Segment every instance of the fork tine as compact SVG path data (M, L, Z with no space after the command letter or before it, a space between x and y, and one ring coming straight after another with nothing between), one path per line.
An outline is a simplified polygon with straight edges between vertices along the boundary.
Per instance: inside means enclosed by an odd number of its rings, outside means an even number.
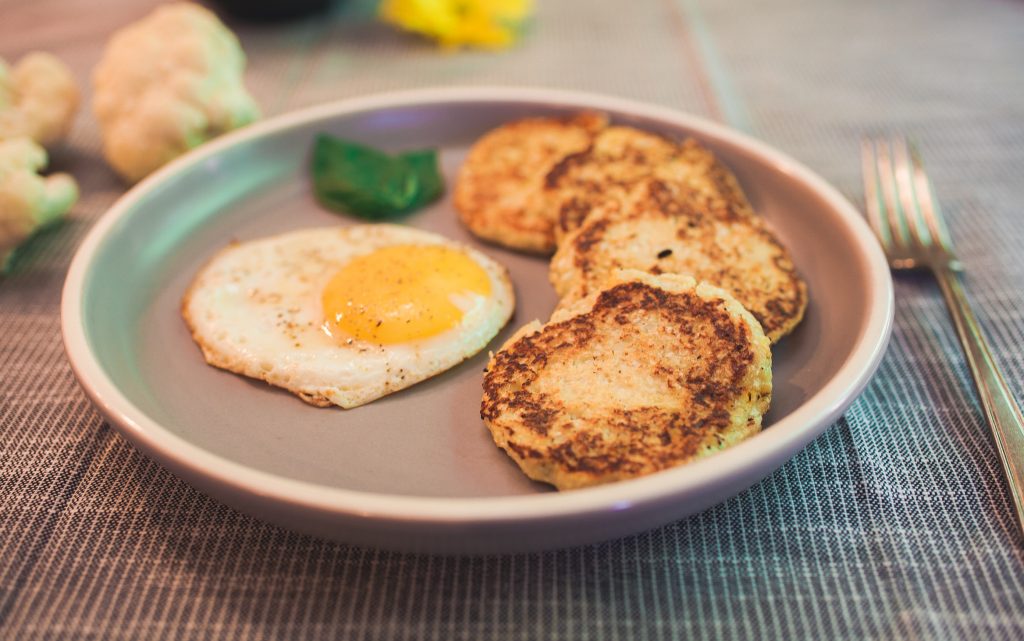
M953 246L950 233L935 198L931 182L925 172L922 159L916 147L912 142L908 142L908 148L913 174L914 189L917 196L918 206L933 239L949 254L953 254Z
M891 149L885 140L879 139L874 142L876 165L882 199L883 206L894 247L899 253L905 253L909 247L909 236L903 211L898 195L893 167L893 161Z
M868 222L885 251L889 251L892 244L892 239L889 227L883 215L876 156L873 141L863 137L861 141L862 175L864 184L864 193L867 218Z
M916 191L911 166L909 147L907 139L902 136L893 136L891 140L893 171L897 195L899 199L905 223L910 233L911 239L920 247L926 247L930 245L932 240L930 228L925 226Z

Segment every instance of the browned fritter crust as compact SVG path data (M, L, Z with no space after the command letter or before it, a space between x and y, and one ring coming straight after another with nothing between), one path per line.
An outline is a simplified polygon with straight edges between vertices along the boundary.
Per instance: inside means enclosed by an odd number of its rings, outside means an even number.
M473 234L485 240L511 248L534 253L548 254L555 250L554 213L547 205L542 193L543 180L552 167L565 156L588 148L594 135L607 124L605 115L587 112L568 118L529 118L508 123L489 132L474 144L460 170L454 192L454 203L462 221Z
M566 236L550 265L551 282L563 300L562 305L568 305L603 287L619 269L635 269L654 274L670 273L688 275L727 290L748 309L761 324L766 335L774 342L793 330L803 318L807 303L807 286L799 276L788 252L759 216L723 217L685 201L675 199L667 188L653 182L648 184L647 209L640 208L627 217L594 212L581 227Z
M628 217L646 206L646 193L652 181L672 195L673 199L723 219L753 217L754 213L735 177L711 151L693 139L688 139L679 144L655 134L624 126L612 126L600 132L588 149L566 157L552 168L545 179L544 197L557 217L555 232L559 245L566 234L580 226L592 212L607 217Z
M634 272L636 280L621 282L570 309L556 314L548 324L526 326L492 357L485 374L481 416L496 442L530 478L568 489L636 477L686 463L737 442L759 431L771 394L771 356L767 340L752 317L722 290L678 276L653 277Z

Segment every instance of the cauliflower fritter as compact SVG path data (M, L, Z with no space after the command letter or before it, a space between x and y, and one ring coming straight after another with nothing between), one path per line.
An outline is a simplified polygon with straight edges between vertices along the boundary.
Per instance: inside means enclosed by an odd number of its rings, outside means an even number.
M654 276L635 271L624 271L605 289L553 315L548 324L532 323L519 330L490 360L484 378L481 416L495 441L529 477L566 490L650 474L712 454L758 432L771 395L771 351L759 324L735 299L721 289L678 275Z
M607 124L604 116L592 113L584 113L568 119L546 118L529 118L508 123L488 133L475 143L460 171L454 191L454 202L463 223L475 235L485 240L514 249L548 255L555 249L554 212L543 198L542 189L545 175L562 157L587 149L594 134Z
M598 213L607 218L634 215L638 207L644 207L649 184L655 180L677 200L702 209L720 218L741 218L755 215L733 175L722 165L711 151L693 139L688 139L678 144L660 135L626 126L612 126L596 135L593 146L584 152L566 157L549 172L545 182L545 199L556 217L555 235L559 245L569 232L581 225L591 213Z
M550 263L549 276L556 291L562 298L561 306L566 306L605 286L619 269L635 269L654 274L679 274L688 275L726 290L757 318L767 336L774 342L790 332L802 319L807 303L807 290L787 251L759 217L720 218L707 210L675 199L669 189L653 181L647 194L646 207L629 217L609 216L592 213L580 227L567 235Z

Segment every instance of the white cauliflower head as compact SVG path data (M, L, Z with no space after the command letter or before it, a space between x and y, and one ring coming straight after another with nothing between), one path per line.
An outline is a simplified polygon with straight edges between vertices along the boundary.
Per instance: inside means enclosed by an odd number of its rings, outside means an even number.
M4 272L15 249L37 231L61 218L73 205L78 197L78 188L73 178L66 174L55 174L47 177L39 176L38 171L44 168L48 161L45 149L27 137L0 140L0 273Z
M23 56L12 69L0 58L0 141L25 136L45 146L52 146L64 138L72 125L79 102L79 90L74 77L66 65L53 55L45 52L34 52Z
M104 153L111 166L127 181L136 182L179 155L222 133L250 123L259 117L259 109L243 85L245 56L237 39L209 10L190 2L160 6L148 16L113 35L93 76L94 92L93 107L102 129Z

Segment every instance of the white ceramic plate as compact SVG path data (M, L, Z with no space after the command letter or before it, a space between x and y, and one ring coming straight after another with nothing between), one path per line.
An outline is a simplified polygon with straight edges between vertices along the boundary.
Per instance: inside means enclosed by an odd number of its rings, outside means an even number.
M520 551L594 542L648 529L701 510L743 490L781 465L835 420L863 388L880 361L889 335L893 310L892 282L884 258L859 214L833 188L800 164L759 142L715 124L668 109L609 97L551 90L474 88L412 91L354 99L281 116L227 135L173 162L128 192L93 228L74 258L64 290L62 323L68 358L85 391L116 427L139 448L199 488L240 509L286 527L352 543L398 549L455 553ZM774 349L774 398L762 433L709 459L639 479L561 494L527 480L491 440L478 415L484 353L441 376L356 410L311 408L285 392L206 366L178 314L181 296L199 266L226 243L311 226L353 224L353 220L322 210L312 199L307 169L311 141L319 131L390 149L438 147L449 186L469 145L489 128L522 116L570 113L584 108L606 111L614 120L677 136L695 136L713 149L736 173L754 205L787 244L810 289L811 302L805 322ZM478 243L459 226L448 198L404 221L473 244L509 267L518 297L517 315L491 346L492 350L523 322L548 316L556 301L546 277L547 261Z

